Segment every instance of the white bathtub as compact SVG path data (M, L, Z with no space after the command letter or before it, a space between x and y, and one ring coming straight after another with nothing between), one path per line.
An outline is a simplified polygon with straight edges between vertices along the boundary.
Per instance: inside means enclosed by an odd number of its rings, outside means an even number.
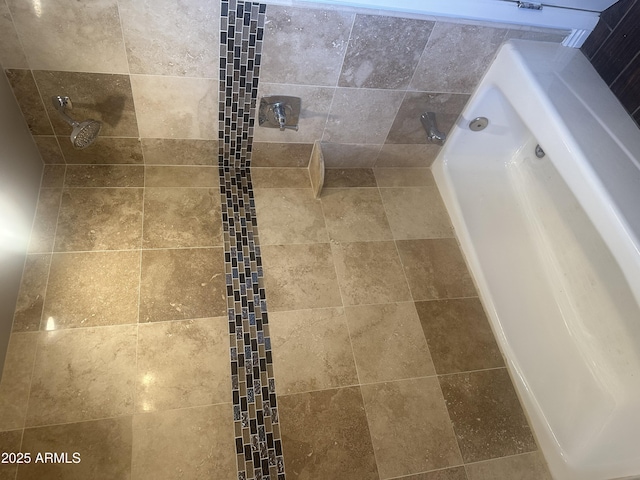
M640 478L640 132L579 50L538 42L511 41L504 45L466 108L434 164L433 171L486 310L522 402L554 478L577 480ZM489 118L488 128L474 133L467 125L477 115ZM541 160L533 153L538 143L547 154Z

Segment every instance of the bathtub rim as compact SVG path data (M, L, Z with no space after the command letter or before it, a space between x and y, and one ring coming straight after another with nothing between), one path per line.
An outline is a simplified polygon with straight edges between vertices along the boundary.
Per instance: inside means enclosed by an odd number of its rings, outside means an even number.
M456 196L448 170L447 160L451 146L455 144L458 136L468 134L465 117L474 117L473 108L489 88L497 88L508 98L516 94L515 90L507 88L506 93L498 81L491 79L492 72L491 67L472 96L453 130L447 143L432 165L433 173L450 215L466 261L472 273L484 307L490 319L490 323L504 356L511 377L516 387L517 394L525 408L525 413L533 427L533 432L553 474L565 479L602 479L602 472L589 473L580 470L579 466L570 464L562 452L557 450L559 446L551 430L547 428L543 411L529 392L529 386L518 363L512 359L518 358L514 353L502 327L493 301L491 292L482 272L481 264L472 245L470 233L465 229L464 217ZM527 63L532 58L526 59L527 50L535 49L532 44L540 44L543 49L555 50L564 48L542 42L536 42L516 40L507 42L502 48L498 56L511 55L531 83L531 87L540 94L544 93L545 73L537 76L532 73ZM626 235L626 246L628 254L636 253L635 261L636 283L639 284L637 274L640 270L640 260L638 256L638 235L629 235L628 226L621 221L618 232ZM600 189L606 189L595 176L594 170L587 164L580 175L580 181L587 181ZM570 140L563 145L557 145L553 147L580 150L580 146ZM557 113L554 105L547 101L542 103L542 108ZM607 477L619 479L637 479L640 472L627 476ZM618 107L627 122L633 122L618 103ZM609 96L613 96L602 80L598 90L604 86ZM562 129L562 135L572 136L568 129ZM640 150L635 148L636 160L640 160ZM640 304L637 287L634 293L636 300ZM523 119L523 123L530 131L535 132ZM563 175L559 172L566 182L566 169ZM619 212L613 214L623 217ZM576 51L573 55L582 53Z

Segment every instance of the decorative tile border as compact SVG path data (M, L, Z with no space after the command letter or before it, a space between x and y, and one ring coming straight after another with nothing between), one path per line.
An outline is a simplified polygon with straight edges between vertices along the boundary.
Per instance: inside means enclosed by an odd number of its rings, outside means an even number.
M285 480L284 463L281 443L263 275L251 178L250 165L266 5L234 0L221 0L219 128L219 166L225 257L235 436L239 480Z

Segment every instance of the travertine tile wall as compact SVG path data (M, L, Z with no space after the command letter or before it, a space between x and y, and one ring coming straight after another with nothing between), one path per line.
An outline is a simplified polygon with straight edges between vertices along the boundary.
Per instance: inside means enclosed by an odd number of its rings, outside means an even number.
M0 0L0 60L46 163L78 163L189 164L192 152L217 151L218 50L219 2L212 0L190 0L178 3L167 0L98 0L88 3L71 0L41 1ZM473 25L428 18L405 18L369 14L368 10L344 10L311 4L310 8L268 6L259 95L284 94L300 96L304 104L298 132L255 128L254 166L299 166L307 163L314 140L325 141L325 158L329 166L405 166L428 165L439 149L427 144L418 117L426 109L437 111L440 129L449 130L501 42L512 37L562 41L563 32L523 30L509 25ZM74 109L69 113L77 119L94 118L104 123L99 141L84 152L70 149L69 131L50 104L51 95L70 95Z
M193 0L178 3L171 1L98 0L89 2L43 0L39 1L3 0L0 4L0 20L3 32L0 59L45 163L76 163L189 164L194 157L202 164L200 151L211 152L210 164L216 163L217 142L219 1ZM68 113L78 120L93 118L104 122L101 134L95 145L83 151L74 151L69 142L70 127L61 121L50 100L51 95L67 95L73 100L73 109Z
M325 163L330 167L416 166L429 165L441 147L426 144L426 135L419 121L420 113L429 110L437 112L440 130L450 129L502 42L510 38L525 38L561 42L564 37L563 32L523 30L511 25L464 24L432 18L402 18L394 16L372 15L362 10L319 9L277 6L268 7L259 96L282 94L301 96L303 107L299 132L257 128L255 135L253 166L294 166L296 160L288 161L286 156L280 156L277 164L269 161L273 158L262 151L274 146L263 142L288 142L302 144L321 138Z

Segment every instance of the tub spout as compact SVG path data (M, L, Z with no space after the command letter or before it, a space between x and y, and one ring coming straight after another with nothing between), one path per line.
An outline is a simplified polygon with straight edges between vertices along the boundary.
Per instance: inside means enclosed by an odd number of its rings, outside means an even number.
M428 142L437 144L443 146L446 139L446 134L438 130L436 122L436 116L435 112L424 112L420 118L421 122L427 133L427 138Z

